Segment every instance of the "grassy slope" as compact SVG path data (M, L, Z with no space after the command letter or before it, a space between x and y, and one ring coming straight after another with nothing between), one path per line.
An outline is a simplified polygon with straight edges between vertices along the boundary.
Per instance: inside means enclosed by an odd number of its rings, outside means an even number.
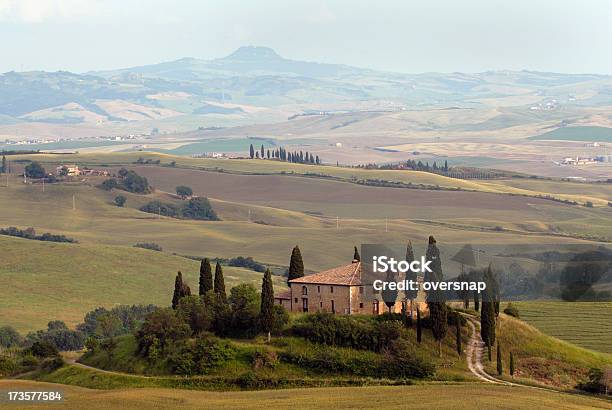
M126 409L157 408L188 408L200 407L205 403L207 407L218 409L240 408L245 409L321 408L348 409L357 406L385 408L411 406L409 407L426 409L437 408L459 409L490 408L492 403L501 407L524 408L558 408L575 409L588 407L597 408L605 408L609 406L608 402L589 397L523 388L515 388L477 384L469 385L428 385L404 387L376 387L303 389L233 392L208 392L153 388L102 391L70 386L18 380L2 380L0 384L0 388L10 390L62 389L66 398L64 405L68 408L121 408ZM469 397L469 400L456 400L460 397Z
M574 388L578 382L586 380L586 376L590 368L612 366L612 355L591 351L547 335L539 331L531 325L502 313L496 332L498 340L501 345L505 377L509 371L509 353L513 352L515 359L516 376L518 380L527 381L535 380L539 383L562 388ZM493 360L490 364L484 357L483 359L486 368L490 374L497 374L496 365L496 351L493 351Z
M44 328L47 322L53 319L65 320L70 326L80 322L87 311L99 306L111 307L116 304L127 304L150 303L167 306L171 298L174 280L177 271L181 269L193 291L197 291L197 275L199 263L189 259L160 252L121 246L95 245L90 243L70 244L45 242L0 236L0 325L14 325L20 332ZM228 287L243 282L253 283L256 287L260 286L261 274L242 268L224 267L224 274ZM282 285L277 281L277 290Z
M612 308L612 302L577 302L573 303L556 301L524 301L522 302L512 302L519 310L521 319L534 326L545 333L585 348L612 354L612 319L610 315Z
M532 180L520 180L522 186L514 185L514 180L486 181L454 179L439 175L418 171L370 170L329 166L318 166L259 160L259 161L221 159L198 159L155 153L108 153L80 154L67 156L47 155L27 155L11 157L15 159L34 158L42 163L57 164L61 161L95 165L118 165L133 164L139 157L159 159L163 165L174 161L181 167L208 169L221 169L232 172L265 174L282 172L300 174L310 173L327 175L343 179L379 179L398 182L429 185L487 192L520 194L525 195L551 195L558 198L578 201L580 204L590 200L597 206L607 206L607 200L612 199L612 189L602 184L585 184L568 183L556 181L550 184L536 180L532 186Z

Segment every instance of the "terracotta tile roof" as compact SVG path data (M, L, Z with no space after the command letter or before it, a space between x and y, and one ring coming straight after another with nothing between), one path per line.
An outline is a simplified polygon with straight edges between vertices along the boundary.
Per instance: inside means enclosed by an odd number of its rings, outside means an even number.
M317 273L305 276L301 278L294 279L289 281L290 284L296 283L315 284L343 285L352 286L357 286L361 285L361 262L353 262L353 263L343 266L338 267Z
M288 291L281 292L275 295L274 298L277 299L285 299L290 300L291 298L291 292L290 290L286 290Z

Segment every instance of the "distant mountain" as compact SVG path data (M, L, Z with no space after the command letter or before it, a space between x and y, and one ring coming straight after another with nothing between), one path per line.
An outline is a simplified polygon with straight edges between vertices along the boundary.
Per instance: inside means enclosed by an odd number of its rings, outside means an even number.
M612 81L610 76L561 74L523 71L498 71L472 74L456 73L435 73L413 74L390 73L335 64L327 64L286 59L267 47L241 47L226 57L210 60L187 58L151 65L79 74L64 72L11 72L0 75L0 117L5 124L13 121L63 123L154 120L188 116L196 119L205 116L231 116L232 120L243 123L276 120L284 113L297 114L305 111L368 109L409 109L415 107L457 107L470 108L495 107L499 99L520 96L509 103L529 109L527 104L566 101L572 101L573 105L612 104ZM578 101L572 97L579 94L589 96ZM270 112L262 109L274 109L277 113L271 116ZM258 109L243 109L244 105ZM257 117L262 111L267 117Z

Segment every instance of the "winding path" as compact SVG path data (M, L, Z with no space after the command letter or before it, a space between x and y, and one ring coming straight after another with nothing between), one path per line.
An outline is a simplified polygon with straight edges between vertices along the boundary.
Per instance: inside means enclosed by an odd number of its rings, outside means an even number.
M485 349L485 345L481 338L479 333L477 330L477 326L478 322L470 316L464 315L471 330L471 334L466 353L468 368L477 378L488 383L512 386L519 386L519 384L514 383L502 380L492 376L485 371L482 361L482 357L484 356Z

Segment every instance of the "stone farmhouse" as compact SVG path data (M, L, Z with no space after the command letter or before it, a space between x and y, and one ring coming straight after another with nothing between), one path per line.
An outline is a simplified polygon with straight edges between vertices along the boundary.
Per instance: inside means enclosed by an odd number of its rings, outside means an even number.
M290 289L275 296L275 303L281 305L291 312L329 312L335 314L380 314L389 311L380 294L374 294L374 298L366 296L366 288L372 284L362 283L361 261L353 260L351 264L341 266L288 281ZM417 307L422 311L427 310L424 294L419 294L416 300L412 301L413 307L410 300L405 300L401 292L395 304L390 311L400 314L404 306L407 312L416 312Z

